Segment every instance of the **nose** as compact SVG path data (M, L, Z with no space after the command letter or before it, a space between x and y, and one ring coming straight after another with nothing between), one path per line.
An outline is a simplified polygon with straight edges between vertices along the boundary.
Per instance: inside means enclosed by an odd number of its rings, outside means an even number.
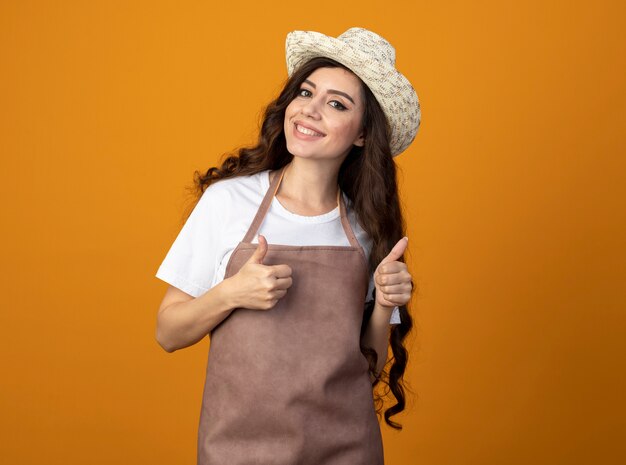
M310 117L315 119L319 117L319 107L320 101L316 97L312 97L306 101L301 108L301 113L305 116Z

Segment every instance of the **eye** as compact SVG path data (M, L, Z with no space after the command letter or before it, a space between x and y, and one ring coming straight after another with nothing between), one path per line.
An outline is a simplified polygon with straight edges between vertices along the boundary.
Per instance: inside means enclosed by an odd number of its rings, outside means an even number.
M343 111L347 109L343 104L336 100L334 100L330 102L330 103L332 107L337 109L341 111ZM337 105L333 105L334 102Z
M301 88L298 93L298 96L307 97L311 95L311 92L308 90L304 88Z

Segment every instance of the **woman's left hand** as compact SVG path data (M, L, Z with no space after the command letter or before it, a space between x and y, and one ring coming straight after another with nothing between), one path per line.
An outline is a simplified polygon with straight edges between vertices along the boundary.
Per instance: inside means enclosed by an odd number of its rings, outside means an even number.
M407 269L406 264L397 260L403 255L408 243L408 238L404 237L396 244L387 256L381 262L376 269L374 275L374 281L376 289L376 303L386 307L390 307L406 305L410 299L412 289L411 276Z

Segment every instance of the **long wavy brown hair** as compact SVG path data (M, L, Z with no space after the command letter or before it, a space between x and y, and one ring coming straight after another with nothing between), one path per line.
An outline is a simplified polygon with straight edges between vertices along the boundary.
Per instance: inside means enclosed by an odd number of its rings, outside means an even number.
M350 199L360 225L373 240L369 260L369 271L371 275L397 242L405 235L405 223L401 210L397 187L396 167L391 154L389 142L389 128L383 111L369 88L361 81L362 94L365 104L363 123L366 137L364 147L354 146L340 167L338 181L340 188ZM265 170L277 170L289 163L294 157L287 150L284 132L284 120L286 107L297 95L304 80L316 69L322 67L339 67L350 70L340 63L325 57L316 57L299 67L285 83L278 97L267 106L263 115L257 145L250 147L244 147L223 156L221 167L212 167L203 173L195 171L193 184L190 188L197 202L208 186L221 179L255 174ZM406 405L405 390L409 390L404 378L409 355L403 343L414 324L407 306L399 306L401 323L391 325L390 340L392 355L383 368L380 374L376 375L377 353L371 348L361 345L360 349L368 361L370 374L374 379L372 385L377 414L380 418L385 399L391 391L397 402L384 412L385 421L393 428L401 430L402 426L389 418L403 411ZM371 301L365 305L361 330L362 337L374 309L376 288L374 288ZM194 209L192 204L187 211Z

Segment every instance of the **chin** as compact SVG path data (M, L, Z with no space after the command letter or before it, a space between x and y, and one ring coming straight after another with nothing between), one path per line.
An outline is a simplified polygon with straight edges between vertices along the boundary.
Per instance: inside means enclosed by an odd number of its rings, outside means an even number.
M302 157L305 158L309 158L313 155L310 151L305 148L303 149L300 145L300 144L295 143L291 143L288 139L286 142L286 147L288 152L294 156Z
M308 152L297 150L292 150L288 147L287 146L287 151L294 157L302 158L307 159L315 158L314 155Z

